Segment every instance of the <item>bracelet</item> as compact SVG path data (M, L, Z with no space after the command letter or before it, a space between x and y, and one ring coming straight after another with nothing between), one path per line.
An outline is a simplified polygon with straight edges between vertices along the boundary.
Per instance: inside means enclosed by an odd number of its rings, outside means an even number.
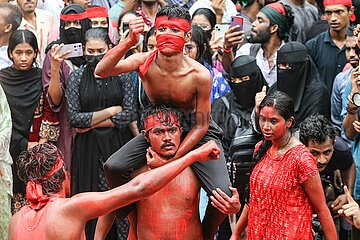
M233 50L231 48L227 49L223 47L223 52L228 53L229 53Z
M349 102L354 105L355 105L351 97L350 98L350 94L349 93L348 98Z

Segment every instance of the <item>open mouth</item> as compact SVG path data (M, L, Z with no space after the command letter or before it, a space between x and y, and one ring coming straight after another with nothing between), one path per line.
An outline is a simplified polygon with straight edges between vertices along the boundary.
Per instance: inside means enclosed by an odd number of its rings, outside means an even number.
M166 150L170 150L174 148L176 146L172 143L169 143L165 144L161 147Z

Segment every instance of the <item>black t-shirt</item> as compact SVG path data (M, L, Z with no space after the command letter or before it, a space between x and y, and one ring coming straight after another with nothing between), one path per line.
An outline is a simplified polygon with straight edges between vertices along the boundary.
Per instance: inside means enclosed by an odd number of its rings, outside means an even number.
M333 155L325 169L321 172L320 173L321 178L324 178L328 180L332 183L334 183L334 171L337 170L345 170L349 168L354 162L350 148L342 138L337 136L335 140L334 149Z

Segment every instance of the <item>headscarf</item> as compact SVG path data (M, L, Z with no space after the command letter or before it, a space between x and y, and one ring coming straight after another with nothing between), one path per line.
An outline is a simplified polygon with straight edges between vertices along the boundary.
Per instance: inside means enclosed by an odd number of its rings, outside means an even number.
M296 117L298 123L309 115L316 113L325 114L326 109L330 100L328 95L323 91L327 91L326 87L320 80L316 66L307 52L306 47L302 44L298 42L288 42L282 46L278 52L277 59L277 64L289 64L292 69L283 69L277 68L277 90L282 91L286 93L293 98ZM319 102L323 102L320 105ZM317 106L322 105L324 106Z
M236 58L231 64L230 69L230 73L227 77L238 77L249 76L250 80L239 83L233 83L229 80L229 84L235 96L236 101L240 104L241 108L246 109L255 107L255 97L256 93L261 91L262 86L266 85L266 82L261 71L256 63L256 59L253 56L243 55Z
M84 8L77 4L72 4L67 6L61 11L60 20L60 39L58 43L68 44L81 42L84 46L85 42L85 33L90 27L91 23ZM74 21L79 20L81 25L81 29L72 28L65 30L65 21ZM79 67L85 63L84 57L77 57L68 59L75 65Z
M286 11L283 4L280 2L276 2L267 5L260 10L268 19L269 17L270 22L277 25L285 34L288 33L291 27L288 22L286 16Z

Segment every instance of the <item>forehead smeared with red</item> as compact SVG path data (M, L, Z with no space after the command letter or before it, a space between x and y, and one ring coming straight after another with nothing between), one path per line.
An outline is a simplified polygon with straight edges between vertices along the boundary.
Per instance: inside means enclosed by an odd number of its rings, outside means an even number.
M151 115L150 115L144 119L144 127L145 131L151 130L153 128L157 126L162 125L168 126L175 125L179 127L180 127L180 123L178 118L179 117L174 114L168 113L159 112Z
M184 32L189 32L191 28L191 23L186 20L182 18L170 18L170 20L168 16L161 16L156 18L155 23L156 29L158 29L161 27L165 27L174 28Z

